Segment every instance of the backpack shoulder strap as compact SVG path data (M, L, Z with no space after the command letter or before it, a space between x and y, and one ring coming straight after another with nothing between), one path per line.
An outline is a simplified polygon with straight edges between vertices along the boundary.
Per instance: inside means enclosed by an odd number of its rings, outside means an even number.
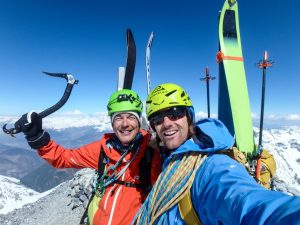
M152 188L151 181L151 167L153 155L153 151L155 151L150 147L148 146L143 157L142 158L139 164L139 169L140 179L143 191L146 196L148 195Z
M97 173L98 171L98 177L101 177L103 175L105 168L106 163L105 161L105 157L106 155L102 146L101 146L98 162L98 168Z
M184 221L186 225L202 225L202 224L197 214L196 213L192 204L190 193L190 189L185 196L178 202L178 206L181 217Z
M98 173L97 182L99 182L99 180L102 176L104 172L106 163L105 160L106 155L102 146L101 147L98 161L98 165L97 172ZM86 220L88 219L88 209L94 197L95 193L95 191L93 191L88 203L82 216L80 221L80 225L85 225L87 224Z

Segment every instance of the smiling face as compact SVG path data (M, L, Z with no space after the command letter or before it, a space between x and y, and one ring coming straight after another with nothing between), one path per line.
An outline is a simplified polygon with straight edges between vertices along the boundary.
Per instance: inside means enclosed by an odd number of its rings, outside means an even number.
M112 125L115 135L116 135L122 144L124 146L128 146L131 141L132 141L139 131L139 123L138 119L135 115L128 113L119 113L113 118Z
M155 130L160 139L164 144L167 149L172 150L177 148L187 140L189 133L189 128L187 116L185 116L176 120L171 120L166 116L165 116L162 123L157 125L154 125Z

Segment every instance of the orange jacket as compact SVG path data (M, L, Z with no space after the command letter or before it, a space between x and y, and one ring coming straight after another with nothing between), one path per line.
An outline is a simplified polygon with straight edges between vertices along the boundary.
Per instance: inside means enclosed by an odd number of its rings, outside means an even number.
M96 225L130 225L145 198L141 188L129 187L119 184L114 184L107 187L103 197L101 199L98 204L98 209L93 218L89 218L91 224ZM52 140L45 146L38 150L38 154L56 168L89 168L98 169L98 162L101 146L109 159L109 163L106 168L116 163L121 155L120 153L111 147L106 146L106 141L113 136L110 134L104 134L101 140L91 143L76 149L67 149L57 144ZM139 184L139 163L144 155L148 145L149 135L146 131L140 130L143 135L143 140L138 153L133 161L119 180ZM151 183L155 182L161 170L160 157L158 152L154 150L151 169ZM117 173L121 170L131 158L134 154L132 151L125 156L122 163L117 168Z

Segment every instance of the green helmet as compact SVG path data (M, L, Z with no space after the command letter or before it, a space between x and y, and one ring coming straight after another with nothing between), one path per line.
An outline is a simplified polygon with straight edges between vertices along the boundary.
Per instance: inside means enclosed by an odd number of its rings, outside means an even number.
M107 107L109 117L110 116L114 113L116 112L133 111L137 112L140 115L143 109L143 105L138 95L135 91L126 89L125 89L114 92L110 97L109 100Z
M148 96L146 103L146 110L147 120L154 113L160 110L176 106L181 106L192 107L192 103L187 93L183 88L178 85L170 83L166 83L158 86L153 90L151 92Z

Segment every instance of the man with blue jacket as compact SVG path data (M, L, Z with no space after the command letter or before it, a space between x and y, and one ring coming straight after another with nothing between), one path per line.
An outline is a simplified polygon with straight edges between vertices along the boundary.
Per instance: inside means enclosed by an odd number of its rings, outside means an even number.
M186 92L178 85L168 83L157 86L149 95L147 99L147 117L152 128L157 133L157 140L160 144L163 157L163 170L147 199L136 216L132 224L164 224L193 224L216 225L225 224L229 225L242 224L257 225L268 224L273 225L278 224L291 225L300 224L300 197L292 196L279 192L267 190L261 186L251 177L243 166L225 154L216 154L220 150L226 150L233 146L234 140L224 125L219 120L211 119L205 119L195 123L195 115L191 100ZM197 221L191 221L187 222L185 209L189 204L182 205L182 200L189 198Z

